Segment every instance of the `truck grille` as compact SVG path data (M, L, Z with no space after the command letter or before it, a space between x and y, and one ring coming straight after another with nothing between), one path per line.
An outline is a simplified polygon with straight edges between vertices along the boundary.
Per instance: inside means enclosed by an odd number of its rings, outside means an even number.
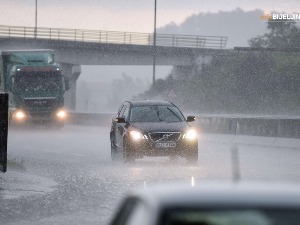
M46 108L53 108L55 106L56 102L56 98L52 97L48 98L26 98L24 99L25 105L28 108L35 108L39 107Z
M149 136L151 140L155 142L164 141L177 141L179 140L181 136L181 132L152 132L154 133L149 133Z

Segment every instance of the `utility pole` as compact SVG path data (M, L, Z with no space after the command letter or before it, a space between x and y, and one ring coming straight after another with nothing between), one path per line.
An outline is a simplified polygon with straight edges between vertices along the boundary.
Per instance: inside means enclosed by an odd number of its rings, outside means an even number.
M37 37L37 0L35 2L35 28L34 35L36 39Z
M157 4L157 0L153 0L155 1L154 4L155 2L154 7L154 28L153 43L153 86L155 82L156 64L156 14Z

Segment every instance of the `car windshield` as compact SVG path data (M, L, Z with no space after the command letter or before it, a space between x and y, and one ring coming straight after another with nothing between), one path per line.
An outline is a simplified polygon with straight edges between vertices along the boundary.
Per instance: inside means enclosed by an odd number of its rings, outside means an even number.
M300 220L300 209L297 210L293 209L288 210L286 209L246 209L212 210L184 210L170 210L163 218L160 224L163 225L249 225L298 225Z
M173 106L168 106L162 105L156 106L152 105L150 106L140 106L132 107L130 115L130 121L133 122L181 122L185 121L185 119L182 114L177 107Z

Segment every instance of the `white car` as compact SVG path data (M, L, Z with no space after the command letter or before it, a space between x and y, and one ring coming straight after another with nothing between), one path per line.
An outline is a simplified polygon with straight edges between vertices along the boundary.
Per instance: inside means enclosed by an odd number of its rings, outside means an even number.
M266 184L230 183L226 184L222 183L211 183L187 187L187 186L170 185L135 191L129 193L122 203L118 211L112 221L110 225L239 225L296 225L300 224L300 188L288 185Z

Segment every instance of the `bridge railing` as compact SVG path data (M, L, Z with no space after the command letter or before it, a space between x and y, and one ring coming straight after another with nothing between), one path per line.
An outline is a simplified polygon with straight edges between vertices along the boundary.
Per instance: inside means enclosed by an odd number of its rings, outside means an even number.
M142 45L152 46L154 37L152 33L123 32L116 31L94 30L73 29L53 28L48 28L38 27L36 30L35 27L8 26L0 25L0 37L32 39L34 38L52 40L60 40L80 42L89 42L96 43L117 44ZM175 47L196 48L208 48L221 49L225 48L227 41L227 37L223 36L206 36L188 35L166 34L156 34L156 45L159 46Z

